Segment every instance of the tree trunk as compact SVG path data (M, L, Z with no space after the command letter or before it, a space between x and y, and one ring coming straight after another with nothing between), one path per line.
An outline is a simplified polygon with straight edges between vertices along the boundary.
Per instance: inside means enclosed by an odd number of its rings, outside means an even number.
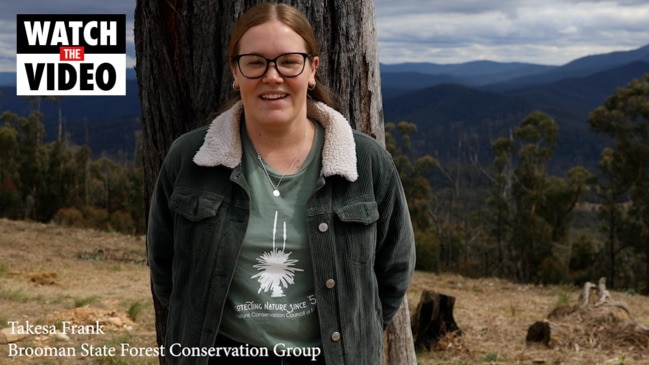
M231 96L233 79L226 59L229 37L235 21L247 8L263 1L255 0L221 1L212 0L178 1L137 0L135 12L135 42L137 58L136 68L142 111L144 156L145 203L147 216L150 199L161 164L173 140L183 133L209 122L205 119ZM318 38L321 62L319 71L334 93L344 102L339 108L355 129L361 130L384 144L384 130L373 1L367 0L316 2L295 0L286 2L304 12L311 22ZM416 364L407 314L406 299L387 335L389 349L400 348L400 354L388 353L386 364ZM165 315L160 304L154 299L158 343L162 342L165 331Z
M411 321L412 331L415 338L414 346L418 349L432 350L436 348L441 339L448 335L453 336L461 336L462 332L457 325L454 319L453 312L455 297L441 294L431 290L426 290L422 292L419 304L417 306L416 312Z
M405 296L400 309L397 313L384 335L383 365L413 365L417 364L416 354L414 350L414 343L412 333L410 327L410 317L407 299Z

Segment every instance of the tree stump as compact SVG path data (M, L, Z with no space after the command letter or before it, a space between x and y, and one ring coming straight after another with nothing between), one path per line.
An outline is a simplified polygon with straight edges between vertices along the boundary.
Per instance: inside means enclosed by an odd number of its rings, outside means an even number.
M416 310L411 320L414 343L417 350L423 349L430 350L436 348L440 341L449 335L456 336L461 336L462 333L455 321L453 315L453 308L455 301L455 297L442 294L428 290L424 290L422 294Z
M549 322L543 321L538 321L531 325L528 329L526 340L527 343L542 343L549 347L551 336L551 328Z

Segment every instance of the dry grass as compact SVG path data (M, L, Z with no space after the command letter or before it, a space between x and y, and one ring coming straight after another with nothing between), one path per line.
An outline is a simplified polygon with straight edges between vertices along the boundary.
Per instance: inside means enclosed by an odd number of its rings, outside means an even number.
M81 343L103 348L116 348L120 352L122 343L140 347L155 347L155 331L149 285L148 269L144 263L145 247L142 239L117 234L17 221L0 220L0 327L10 328L9 321L15 321L24 326L27 320L32 325L54 326L59 332L65 320L77 325L96 325L98 321L105 334L31 335L15 343L21 348L62 348L75 347L77 355L73 358L55 357L9 357L9 345L0 345L0 364L157 364L157 358L141 356L110 357L98 352L90 356L81 356Z
M598 341L593 341L595 334L605 332L608 327L595 321L602 319L595 310L590 321L583 316L566 317L553 328L560 337L571 341L553 342L549 348L541 344L528 345L525 340L528 328L535 322L544 320L555 308L578 303L580 289L575 287L518 285L498 279L469 279L457 276L417 273L408 295L411 313L415 310L422 290L432 290L455 297L454 318L463 333L462 337L446 342L448 348L444 351L423 352L418 354L418 363L423 365L460 364L627 364L649 364L649 348L640 342L602 336ZM614 299L626 302L639 323L649 324L649 297L612 292Z
M144 263L144 241L139 238L109 233L0 219L0 328L7 327L7 321L55 326L60 329L64 321L80 324L95 324L98 320L107 334L101 335L31 335L15 343L21 347L74 347L79 355L81 344L118 349L124 343L134 347L155 347L155 333L147 267ZM644 364L649 363L649 350L631 342L619 344L602 340L592 347L573 341L569 346L557 345L551 348L540 345L528 346L525 342L527 328L536 321L545 319L559 304L576 304L580 289L571 287L517 285L498 279L469 279L457 276L416 273L408 298L412 314L423 290L432 290L456 297L454 314L457 324L463 332L463 337L446 339L443 351L423 352L418 354L419 364ZM77 356L73 358L50 357L44 358L8 357L9 346L3 343L0 347L0 364L157 364L156 358L151 356ZM637 322L649 324L649 298L612 292L613 298L627 302ZM563 324L563 331L571 331L570 326Z

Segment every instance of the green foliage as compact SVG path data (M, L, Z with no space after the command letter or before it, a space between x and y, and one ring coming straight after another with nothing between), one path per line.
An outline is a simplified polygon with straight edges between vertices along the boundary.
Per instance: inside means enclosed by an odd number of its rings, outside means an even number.
M33 299L30 296L26 294L20 289L15 290L9 289L0 289L0 299L12 302L25 303Z
M569 278L569 272L568 267L561 262L562 261L551 255L548 255L544 257L539 266L539 279L541 283L548 284L558 284L567 283Z
M113 212L110 216L109 220L109 224L110 228L118 232L125 233L135 233L135 226L134 221L130 213L120 210Z
M552 158L558 136L558 124L546 114L537 111L530 114L512 132L510 138L499 138L491 145L494 151L492 186L490 194L486 201L486 241L490 243L485 246L486 254L495 258L496 270L492 273L501 276L514 276L519 280L526 282L560 283L568 280L570 255L569 231L573 213L579 201L584 197L593 181L593 175L583 167L575 167L569 171L567 177L553 176L548 173L547 166Z
M128 313L128 317L133 321L137 321L137 318L142 310L142 304L140 301L136 301L131 304L127 312Z
M1 216L13 219L18 219L22 217L21 200L21 194L13 180L9 176L4 176L0 181L0 216Z
M480 359L481 362L489 362L489 363L500 360L499 359L499 357L497 353L490 352L483 355Z
M400 177L408 203L416 241L417 269L429 271L437 271L438 243L437 238L433 230L430 213L430 204L432 192L430 184L425 176L437 166L437 161L430 156L419 157L415 161L410 157L411 135L416 132L416 127L413 123L401 122L397 126L392 123L386 123L386 148L391 153ZM402 140L403 148L400 147L393 135L398 128L398 137Z
M589 116L592 130L610 137L615 146L603 149L598 176L581 166L575 166L556 176L549 170L560 133L559 126L551 116L539 111L531 113L506 135L495 139L492 144L492 163L488 170L479 165L480 142L474 143L471 131L461 132L462 121L455 122L445 129L448 141L443 147L435 146L448 162L448 145L457 144L452 150L457 154L456 164L442 163L435 157L422 158L414 152L427 142L415 140L417 129L411 122L386 123L386 145L393 156L406 190L416 231L419 270L454 271L467 275L492 275L539 283L583 283L606 275L611 287L622 286L649 291L649 75L618 90ZM645 273L643 284L639 273Z
M642 290L649 294L649 74L631 82L625 88L619 88L606 101L603 105L595 109L588 118L592 131L610 137L614 143L614 147L603 151L600 166L605 178L599 185L599 195L604 201L602 213L606 223L605 228L608 233L608 252L612 278L617 277L616 271L617 251L628 248L635 250L645 262L645 276ZM627 208L621 210L619 205L625 201L629 203Z
M416 269L419 270L433 272L437 271L439 264L438 259L439 247L437 238L432 229L423 230L415 229L415 240L416 258Z
M587 282L591 281L595 278L598 277L595 271L595 265L597 252L597 248L591 239L581 234L572 244L572 250L568 269L571 277L571 282L580 286Z
M111 230L130 234L143 233L145 224L143 181L142 165L124 166L105 156L93 161L91 148L84 146L70 146L62 135L57 140L46 144L42 143L44 136L43 117L39 110L43 97L32 98L33 112L26 117L5 111L0 117L3 122L0 132L0 143L3 147L0 151L0 217L15 219L30 219L43 222L53 221L65 225Z
M79 298L75 299L74 302L74 308L78 308L91 305L92 304L99 302L101 298L97 296L89 296L91 297Z
M567 306L570 305L570 295L565 291L561 291L561 292L558 297L556 302L555 305L557 307Z
M21 193L18 187L17 182L19 183L19 177L17 161L18 151L18 132L6 122L0 129L0 146L3 146L0 150L0 216L16 219L21 217Z

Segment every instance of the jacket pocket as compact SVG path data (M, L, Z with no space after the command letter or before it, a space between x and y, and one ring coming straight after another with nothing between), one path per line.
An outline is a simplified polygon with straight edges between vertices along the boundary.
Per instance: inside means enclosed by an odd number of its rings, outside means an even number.
M190 189L181 187L174 190L169 200L169 207L175 215L175 225L174 229L175 245L176 249L181 252L185 252L200 253L206 250L213 238L216 229L217 221L217 213L222 202L223 198L215 193Z
M373 201L371 202L357 202L347 205L336 210L336 213L339 219L344 222L357 223L368 225L377 221L379 217L377 203Z
M345 246L341 247L346 254L348 258L356 262L363 263L374 263L376 244L376 223L379 218L379 214L376 201L357 201L339 208L334 211L341 223L337 226L336 239L340 244Z
M197 191L185 188L177 188L172 194L169 200L169 206L171 210L192 222L197 222L210 217L214 217L222 201L217 194L201 191Z

